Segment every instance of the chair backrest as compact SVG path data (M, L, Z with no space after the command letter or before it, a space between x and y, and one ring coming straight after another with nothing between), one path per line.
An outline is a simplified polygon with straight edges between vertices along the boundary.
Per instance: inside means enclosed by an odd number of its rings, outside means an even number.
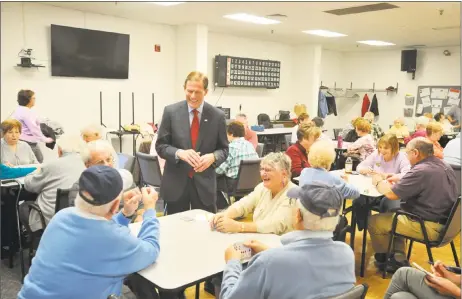
M258 125L263 125L265 129L270 128L272 127L269 115L262 113L257 116L257 119Z
M364 299L366 296L368 289L368 285L366 284L360 284L362 285L357 285L353 287L353 288L342 294L332 297L327 298L329 299Z
M241 160L240 166L239 168L236 186L235 195L245 195L253 191L256 186L261 182L260 167L261 159L254 159L250 160Z
M344 129L338 128L334 128L333 131L334 135L334 139L337 140L339 135L342 131Z
M449 216L446 224L443 230L441 231L440 236L440 242L439 240L440 245L444 245L452 241L461 231L461 209L460 205L461 197L459 196L454 204Z
M285 135L284 134L285 140L285 142L288 148L291 144L291 140L292 138L290 137L293 137L289 134Z
M452 165L451 163L451 166L454 171L456 176L456 180L458 191L458 195L461 195L461 166L459 165Z
M139 152L137 152L136 157L140 168L141 176L140 183L143 185L148 185L156 187L160 187L162 178L158 156L151 155Z
M55 214L61 210L70 206L70 193L72 189L62 189L58 188L57 191L56 195L55 210Z
M29 217L31 210L35 210L38 213L40 220L42 228L45 229L46 225L46 223L42 212L38 205L34 202L28 201L24 201L23 203L19 205L18 210L19 220L25 228L29 234L33 234L33 232L30 226Z
M265 143L258 143L256 149L256 151L259 157L261 158L263 156L264 144Z
M121 153L117 153L118 159L118 168L121 169L125 169L129 171L131 173L133 173L135 162L135 158L134 156Z

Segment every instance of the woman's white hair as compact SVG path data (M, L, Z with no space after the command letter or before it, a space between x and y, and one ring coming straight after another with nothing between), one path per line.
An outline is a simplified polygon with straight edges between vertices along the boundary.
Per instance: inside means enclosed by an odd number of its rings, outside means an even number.
M57 145L63 153L77 153L81 154L82 157L85 161L85 159L88 155L88 148L85 142L77 135L72 135L64 134L58 138L56 142Z
M91 160L91 156L93 152L106 152L112 155L113 155L113 148L111 144L108 141L99 139L99 140L92 141L88 143L87 142L87 147L89 155L88 156L86 160L84 160L85 164Z
M91 204L87 202L78 194L75 200L75 207L85 212L87 212L91 214L103 217L107 215L109 213L114 202L117 198L110 202L106 204L100 206L96 206ZM91 196L87 195L87 197L91 198Z
M311 167L322 168L329 170L331 166L335 159L336 154L335 151L334 146L331 141L323 140L317 140L311 147L308 156L308 160L311 166Z
M90 133L96 134L102 138L103 138L104 130L102 126L97 124L91 124L81 129L81 134Z
M301 204L298 199L296 203L296 208L300 209L303 219L303 225L306 230L319 231L334 231L337 225L339 220L339 216L329 217L322 218L310 212Z
M285 153L281 152L278 152L274 153L274 152L267 155L262 159L261 164L262 165L268 165L271 167L275 168L275 169L287 172L287 173L290 178L291 172L291 159Z

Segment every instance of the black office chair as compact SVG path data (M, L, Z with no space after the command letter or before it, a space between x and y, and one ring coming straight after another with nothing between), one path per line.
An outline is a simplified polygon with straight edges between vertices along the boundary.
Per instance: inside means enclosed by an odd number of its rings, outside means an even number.
M452 165L452 164L450 165L454 171L456 175L456 180L458 191L458 195L461 195L461 166L459 165Z
M20 256L22 275L23 280L26 274L25 270L24 257L24 249L27 248L29 249L29 265L33 264L32 263L32 259L35 255L36 251L38 248L41 237L45 229L46 225L45 219L41 210L39 206L34 202L25 201L20 205L18 207L18 213L20 222L27 232L27 238L22 229L19 230L20 240L21 238ZM29 220L29 217L32 210L36 211L38 214L40 219L40 223L42 228L35 231L32 231Z
M357 285L353 287L353 288L342 294L335 296L327 298L325 299L362 299L366 298L366 295L368 291L368 285L366 284L360 284L362 285Z
M272 126L270 118L268 114L266 114L262 113L257 116L257 121L258 125L263 125L265 129L272 128Z
M387 252L387 261L381 277L385 278L387 268L389 264L389 259L392 246L395 237L402 237L410 240L407 258L409 261L411 254L413 242L422 243L426 245L427 253L430 261L434 262L433 256L430 248L437 248L442 247L450 243L455 263L458 268L460 265L453 239L461 232L461 209L460 205L461 197L459 196L456 201L447 220L446 224L441 232L438 241L429 241L427 231L425 227L424 221L420 216L400 210L395 213L392 224L391 236ZM416 239L396 232L398 216L400 215L404 215L416 221L420 224L423 235L423 239Z
M252 192L257 185L261 183L260 168L261 159L255 159L251 160L242 160L239 168L236 186L235 190L234 190L227 195L232 196L236 198L236 199L241 198Z
M139 152L137 152L136 157L138 164L140 168L140 187L145 186L150 186L154 187L158 192L161 186L162 178L162 174L161 170L158 156L151 155ZM164 216L167 210L167 206L160 197L157 203L164 209Z
M74 189L74 186L73 188L67 189L62 189L58 188L57 191L56 195L55 208L55 214L59 212L61 210L70 207L72 202L76 199L74 197L71 201L71 192L73 191L78 192L78 189Z
M129 171L129 172L133 174L133 172L135 164L135 157L131 155L128 155L123 153L119 153L117 154L118 158L118 167L121 169L125 169Z
M337 140L339 135L342 131L344 129L338 128L334 128L333 130L334 136L334 140Z

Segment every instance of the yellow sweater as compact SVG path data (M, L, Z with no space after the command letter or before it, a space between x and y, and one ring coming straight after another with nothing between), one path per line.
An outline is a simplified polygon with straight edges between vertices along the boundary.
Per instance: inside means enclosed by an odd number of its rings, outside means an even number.
M280 235L289 232L293 230L293 225L292 221L293 215L293 209L295 205L295 199L289 199L286 192L291 188L297 186L290 181L287 186L282 190L273 198L270 190L264 187L263 183L261 183L255 188L253 192L240 200L234 203L231 207L237 210L240 215L244 217L253 212L253 222L256 223L258 233L272 233Z

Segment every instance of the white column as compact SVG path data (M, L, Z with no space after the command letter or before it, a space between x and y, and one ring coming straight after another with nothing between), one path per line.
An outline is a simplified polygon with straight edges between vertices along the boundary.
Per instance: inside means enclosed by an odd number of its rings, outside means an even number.
M211 80L212 74L207 74L208 66L207 54L208 44L208 28L204 25L194 24L192 25L187 25L177 26L176 47L177 50L176 55L176 79L175 92L176 98L174 102L184 99L183 88L184 81L189 72L194 71L199 71L205 73L209 78L209 83Z
M321 63L322 49L320 45L306 45L294 47L294 63L293 82L294 80L293 89L293 95L296 102L307 106L307 111L311 118L317 116L318 104L318 95L321 78Z

